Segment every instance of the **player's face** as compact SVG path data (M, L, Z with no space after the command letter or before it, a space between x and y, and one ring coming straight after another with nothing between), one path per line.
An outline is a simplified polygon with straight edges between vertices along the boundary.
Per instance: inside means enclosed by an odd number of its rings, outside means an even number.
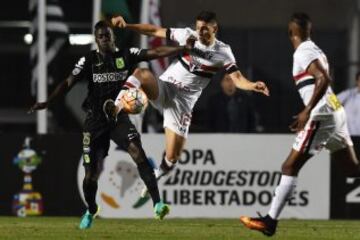
M293 22L289 22L288 27L288 34L290 39L292 39L294 37L295 33L295 25L294 27L295 23Z
M210 45L213 41L215 38L215 37L217 30L217 25L213 23L207 23L203 21L198 20L197 22L196 20L196 30L199 36L199 39L202 44L206 45Z
M95 39L97 44L100 51L104 51L105 52L113 50L114 46L114 35L112 29L111 29L108 27L104 28L101 28L96 31L95 35Z
M297 38L299 38L300 34L299 36L299 29L298 25L294 22L289 22L288 27L288 33L290 41L294 44L294 42L295 42Z

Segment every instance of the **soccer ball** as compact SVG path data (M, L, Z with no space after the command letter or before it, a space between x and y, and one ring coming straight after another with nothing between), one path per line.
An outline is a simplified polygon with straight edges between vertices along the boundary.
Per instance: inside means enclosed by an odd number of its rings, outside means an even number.
M146 95L142 90L134 88L130 88L125 91L125 92L121 100L122 100L123 107L123 111L130 114L137 114L142 112L146 108L148 103L148 99Z

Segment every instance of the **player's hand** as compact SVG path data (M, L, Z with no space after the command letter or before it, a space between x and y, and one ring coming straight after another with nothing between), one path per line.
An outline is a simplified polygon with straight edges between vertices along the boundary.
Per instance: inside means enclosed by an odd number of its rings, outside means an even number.
M184 45L186 51L190 51L194 48L195 42L196 41L198 40L195 36L191 35L186 41L185 47Z
M258 81L254 83L253 91L261 93L267 96L270 96L270 93L268 88L264 82Z
M294 132L298 132L304 129L305 126L310 117L310 115L311 111L306 108L304 110L297 115L295 121L289 126L290 130Z
M38 102L36 103L29 109L27 113L30 114L34 112L35 111L44 109L48 107L48 102Z
M123 17L119 15L120 16L112 17L111 22L113 26L121 28L126 28L127 23L126 22Z

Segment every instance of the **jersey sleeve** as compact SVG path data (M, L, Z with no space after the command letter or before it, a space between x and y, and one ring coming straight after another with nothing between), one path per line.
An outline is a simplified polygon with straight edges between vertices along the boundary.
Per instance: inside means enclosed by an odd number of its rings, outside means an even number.
M224 50L224 68L225 72L229 74L238 70L239 70L237 66L235 58L232 51L230 47L226 47Z
M137 64L137 63L145 60L145 56L147 55L147 49L144 49L133 47L129 49L129 57L131 64Z
M90 57L88 56L84 56L80 58L75 65L72 71L72 74L76 80L79 80L84 79L84 78L91 69L90 68Z
M168 28L166 33L166 37L169 41L170 40L177 42L181 45L185 45L186 44L186 40L191 36L197 36L197 33L191 29L189 28Z
M302 71L306 71L310 64L315 60L320 58L321 57L320 53L314 50L309 48L305 48L298 52L293 56L295 57L294 62L299 66Z

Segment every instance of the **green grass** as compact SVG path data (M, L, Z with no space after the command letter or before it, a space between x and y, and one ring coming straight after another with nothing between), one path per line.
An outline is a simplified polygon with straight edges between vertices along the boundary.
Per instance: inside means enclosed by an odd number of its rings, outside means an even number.
M230 239L243 240L269 239L260 233L246 229L241 225L237 219L167 219L163 221L159 221L151 219L96 219L93 228L86 230L79 230L78 225L80 218L33 217L24 218L6 217L0 217L0 239L51 239L49 240L64 239L68 240L75 239L91 239L102 240L110 239L133 240L137 239L146 240L175 240L179 239L194 240L201 240L205 239L222 240ZM285 220L280 222L277 233L272 239L296 240L299 239L309 240L314 239L330 239L343 240L360 239L360 221L321 221Z

